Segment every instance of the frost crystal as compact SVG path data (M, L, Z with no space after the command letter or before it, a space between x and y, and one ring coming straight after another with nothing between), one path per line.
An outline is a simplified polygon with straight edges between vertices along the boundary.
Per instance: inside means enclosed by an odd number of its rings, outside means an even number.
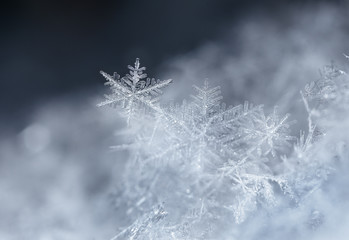
M134 222L134 223L125 229L117 235L110 240L114 240L123 239L128 239L133 240L140 239L140 236L146 234L152 234L152 227L165 218L167 214L162 205L158 205L157 207L152 209L149 213L145 214ZM151 238L149 239L153 239L155 238Z
M158 236L170 236L174 239L209 239L217 232L223 221L241 223L258 207L268 208L276 205L281 193L291 193L282 167L283 159L279 154L290 148L293 137L289 136L289 128L291 123L287 121L289 116L279 117L276 107L270 115L265 114L262 105L255 106L246 102L241 105L227 107L222 101L220 87L210 87L207 80L202 87L193 86L196 93L191 96L191 101L185 101L181 104L173 104L163 107L156 103L162 88L168 85L172 80L160 82L145 80L144 68L139 67L138 58L134 67L129 66L130 74L120 79L116 74L112 77L102 72L114 93L106 96L107 100L98 105L120 105L127 110L125 114L128 120L136 114L141 118L152 118L152 121L143 121L134 141L129 147L131 156L125 170L124 186L119 187L117 209L127 208L126 216L146 215L152 205L165 201L169 213L163 224L154 227L148 232L141 229L151 228L140 219L120 234L136 240L141 231L145 239L151 239L151 233L157 232Z
M147 69L144 67L140 67L140 63L137 57L134 67L128 66L130 73L123 77L122 78L115 72L113 76L110 75L102 71L100 73L104 76L107 81L104 85L109 85L112 92L113 93L109 95L105 95L106 100L98 104L97 106L101 106L108 105L115 106L119 105L125 109L127 119L127 123L141 111L147 108L157 109L156 104L160 98L158 98L162 93L162 89L171 83L171 79L162 81L158 80L147 78L147 76L143 71Z
M306 85L304 91L301 91L302 98L308 115L308 133L302 131L298 140L294 147L294 154L286 161L291 162L293 170L289 174L288 180L294 191L295 195L295 200L299 202L307 198L320 189L323 184L328 178L329 175L333 174L336 167L338 157L336 151L332 150L326 152L327 156L324 158L323 148L330 149L335 149L339 143L334 142L326 143L321 143L326 135L327 132L336 127L333 123L337 125L339 121L347 122L349 99L349 90L348 79L344 78L345 72L339 69L332 63L321 70L319 79Z

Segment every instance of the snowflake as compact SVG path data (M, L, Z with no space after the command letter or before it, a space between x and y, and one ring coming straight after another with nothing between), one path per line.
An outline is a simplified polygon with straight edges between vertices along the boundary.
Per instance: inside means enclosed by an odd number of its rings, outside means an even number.
M254 127L246 128L245 131L253 141L253 149L256 148L259 155L266 155L270 153L275 157L277 150L282 150L282 148L286 146L290 146L289 140L290 141L294 140L294 137L288 135L290 125L294 122L286 122L290 115L286 114L281 120L277 113L277 107L275 107L273 113L268 116L266 116L262 113L257 116L254 120Z
M118 105L122 106L126 111L127 123L129 124L131 119L148 107L154 110L158 110L157 104L159 97L162 93L162 89L171 83L173 81L171 79L162 81L158 80L147 78L147 74L142 72L147 69L144 67L140 67L140 63L137 57L134 67L128 66L130 73L123 77L122 78L116 73L112 76L102 71L101 73L107 81L104 85L109 85L112 92L113 93L109 95L105 95L106 100L102 102L97 105L98 106L110 105L114 107Z
M339 69L332 62L330 65L326 65L320 72L320 77L319 79L308 84L305 87L303 95L308 101L312 101L316 102L316 108L328 107L328 103L334 100L338 95L341 90L340 86L338 86L338 81L337 79L341 76L345 74L345 72Z

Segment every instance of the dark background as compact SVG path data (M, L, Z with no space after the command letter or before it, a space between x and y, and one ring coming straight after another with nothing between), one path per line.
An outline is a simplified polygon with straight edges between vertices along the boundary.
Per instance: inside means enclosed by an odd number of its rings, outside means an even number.
M345 1L268 0L260 1L236 0L186 0L166 1L162 0L144 1L129 0L125 1L92 0L76 1L61 0L47 1L42 0L30 1L21 1L17 0L2 4L0 19L1 28L0 51L0 121L5 122L7 126L13 125L29 113L40 103L54 99L59 96L84 91L94 91L103 85L103 80L99 75L99 70L103 69L107 72L118 71L134 61L135 57L141 57L143 65L150 66L150 74L159 70L161 63L167 59L187 52L223 34L226 28L242 21L243 17L251 14L272 15L277 22L289 8L308 8L318 4L326 2L337 5L346 5Z

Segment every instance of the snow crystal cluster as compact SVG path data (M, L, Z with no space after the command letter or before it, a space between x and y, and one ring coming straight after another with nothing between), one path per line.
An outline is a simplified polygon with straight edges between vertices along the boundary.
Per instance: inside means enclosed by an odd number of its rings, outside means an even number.
M220 87L212 87L207 80L202 86L193 86L194 92L189 101L185 100L181 103L162 104L159 100L164 88L171 84L172 80L162 81L150 78L143 72L147 69L141 66L138 58L133 66L128 66L130 73L123 77L115 73L111 75L101 71L111 92L99 106L109 105L116 108L127 121L129 144L112 147L117 150L127 150L129 154L122 181L114 194L114 200L122 229L113 239L243 239L235 229L262 215L267 218L284 209L295 212L323 186L340 165L345 155L346 144L345 139L340 143L325 140L327 136L338 126L333 123L347 120L349 107L349 85L344 73L332 65L324 67L319 80L307 84L300 94L306 108L309 127L297 137L290 136L292 122L289 115L279 115L277 106L271 113L264 112L262 105L254 105L247 102L236 106L228 106L222 102ZM324 216L320 210L313 209L307 219L308 229L315 229L321 226ZM323 148L331 149L324 154ZM338 116L337 112L342 112L342 116Z

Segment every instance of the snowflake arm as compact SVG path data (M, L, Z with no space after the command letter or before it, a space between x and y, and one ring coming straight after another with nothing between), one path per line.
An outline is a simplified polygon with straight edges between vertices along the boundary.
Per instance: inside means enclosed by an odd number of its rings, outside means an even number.
M120 76L115 73L114 76L112 76L102 71L99 72L103 75L102 76L108 81L104 84L106 85L110 85L110 89L112 90L113 94L109 95L104 95L106 99L106 100L96 105L99 107L106 105L113 105L119 102L120 101L124 101L126 100L128 95L132 93L131 92L127 87L123 86L119 80Z
M212 88L210 88L207 80L206 80L203 87L201 88L195 85L193 85L193 89L197 91L197 95L191 95L193 102L194 105L199 111L202 115L207 115L211 113L216 109L213 108L216 108L220 106L220 102L222 99L220 88L219 86Z

